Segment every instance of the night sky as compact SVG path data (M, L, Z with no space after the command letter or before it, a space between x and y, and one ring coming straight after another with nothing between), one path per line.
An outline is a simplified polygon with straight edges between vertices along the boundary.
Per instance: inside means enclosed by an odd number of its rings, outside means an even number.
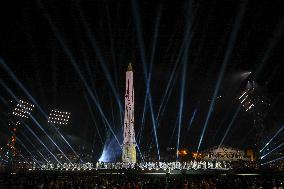
M119 133L122 127L117 98L124 108L125 73L128 63L132 62L134 71L135 105L135 129L137 137L141 126L146 90L145 74L151 73L150 88L152 111L147 100L144 128L140 143L141 150L150 147L153 124L151 112L156 120L162 99L166 93L167 102L162 106L166 110L159 116L158 139L161 151L171 146L175 148L177 141L180 110L180 104L182 104L180 147L196 150L212 100L216 101L200 149L205 149L219 144L239 104L238 98L244 90L248 80L255 80L261 94L270 105L263 120L265 136L264 141L284 124L284 75L283 52L283 29L284 23L283 8L274 1L171 1L147 1L123 0L119 1L101 0L51 0L47 1L33 0L25 1L9 1L9 5L1 2L0 31L0 78L2 83L9 87L17 98L32 102L3 65L7 65L30 94L47 114L54 108L72 113L69 125L61 127L61 131L76 149L80 146L84 146L89 154L93 148L95 154L101 153L105 141L112 137L96 104L94 98L99 102L103 112L115 133ZM238 114L223 144L239 148L253 147L256 129L253 125L255 114L246 112L242 109ZM4 87L0 84L0 145L5 144L9 135L7 123L10 111L7 102L13 99ZM33 114L46 131L51 134L58 143L62 143L36 106ZM212 99L224 60L226 65L216 100ZM44 139L46 135L30 120L25 121L37 135ZM24 133L41 149L40 145L25 128L20 128L19 137ZM196 114L190 128L188 128L192 115L196 109ZM170 80L170 84L171 94L165 92ZM184 97L181 102L182 93Z

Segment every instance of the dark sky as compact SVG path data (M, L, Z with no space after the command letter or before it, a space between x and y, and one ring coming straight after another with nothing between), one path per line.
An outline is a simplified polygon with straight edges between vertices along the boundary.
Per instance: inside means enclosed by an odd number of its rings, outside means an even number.
M244 89L248 79L243 75L250 70L262 94L271 105L265 118L265 132L271 135L284 123L283 76L284 72L282 47L284 20L280 5L272 1L171 1L140 1L124 0L120 1L84 0L51 0L47 1L27 0L25 1L9 1L8 5L1 2L0 31L0 56L47 114L53 107L71 112L70 124L61 129L64 134L85 142L90 146L93 142L97 151L102 149L98 132L95 127L96 123L104 142L108 136L102 116L88 91L87 86L98 101L112 128L117 132L121 127L118 104L115 95L124 106L125 74L128 63L132 62L134 68L135 86L135 126L136 134L140 131L146 89L143 65L143 59L148 70L153 59L150 84L154 117L156 116L172 72L173 72L173 83L169 86L174 90L168 98L164 113L159 119L158 138L161 149L176 145L177 137L177 129L174 131L179 113L182 83L182 73L185 73L184 94L181 125L181 146L191 149L196 149L198 144L222 65L228 51L232 50L226 62L226 67L218 95L223 97L218 98L205 133L202 149L218 145L238 105L238 97ZM255 130L253 126L254 114L241 110L224 144L240 148L252 146ZM5 101L10 101L11 97L4 87L0 85L1 146L5 141L7 134L7 119L8 107ZM31 101L3 67L4 61L0 68L0 78L12 91L19 98ZM152 121L148 102L145 117L145 129L142 135L141 147L146 148L151 143ZM48 132L53 133L46 121L36 108L33 114ZM187 50L184 50L188 25L192 26L188 32L192 38ZM40 136L45 137L31 120L29 126ZM191 128L187 130L191 116L197 107L197 112ZM181 60L177 56L182 48ZM30 135L24 128L20 132ZM153 52L153 46L156 42L156 47ZM185 63L187 69L183 72ZM72 145L77 146L76 140ZM82 78L87 82L85 86Z

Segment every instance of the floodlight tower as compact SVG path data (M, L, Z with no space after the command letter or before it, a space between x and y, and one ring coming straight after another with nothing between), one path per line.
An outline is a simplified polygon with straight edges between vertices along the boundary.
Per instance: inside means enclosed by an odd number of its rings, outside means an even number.
M239 100L241 105L245 110L246 112L250 112L254 109L255 105L255 101L254 97L253 99L256 88L256 85L254 81L248 81L245 91L240 95Z
M59 109L52 109L50 113L48 119L48 123L54 125L56 130L56 132L54 132L54 136L53 137L55 138L57 133L61 134L59 133L60 126L63 126L68 124L70 116L70 112L62 111L57 110ZM68 160L69 160L63 152L61 150L62 154L58 154L60 159L64 157L63 156Z
M25 119L29 118L29 116L34 107L34 105L28 102L21 100L19 100L17 104L12 110L12 116L8 124L11 132L11 137L8 141L3 152L2 157L4 154L4 158L8 160L9 160L13 157L16 156L17 152L15 145L16 145L16 138L17 140L16 133L17 131L19 126L21 125L21 121Z
M67 125L69 121L70 115L70 113L68 112L60 111L56 109L55 110L51 110L51 111L48 118L48 123L54 124L57 125Z
M255 143L257 148L258 148L263 145L261 143L265 135L264 131L265 127L264 120L270 107L269 99L266 97L261 88L261 86L257 85L256 81L252 80L248 80L246 88L242 93L239 98L240 103L241 107L253 117L253 124L256 130L255 137Z
M34 105L25 101L21 100L19 100L18 104L17 104L12 113L14 115L24 119L24 118L28 118L30 114L31 110L32 111L34 107Z
M134 95L133 76L132 65L129 63L126 74L126 82L125 103L125 108L124 123L123 142L122 161L125 163L136 163L136 144L135 140L134 121Z
M29 116L34 107L34 105L28 102L21 100L19 100L18 104L17 104L12 113L16 118L16 121L12 123L12 136L10 141L10 145L12 152L13 156L17 155L16 154L16 150L15 146L16 140L16 132L18 128L18 126L22 123L18 120L21 119L25 119L29 118Z

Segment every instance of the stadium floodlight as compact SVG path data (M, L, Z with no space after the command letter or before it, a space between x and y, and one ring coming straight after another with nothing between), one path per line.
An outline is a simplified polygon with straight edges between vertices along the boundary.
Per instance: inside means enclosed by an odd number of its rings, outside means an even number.
M243 103L248 97L248 95L247 95L241 100L241 104L243 104Z
M251 109L254 105L255 104L250 104L250 106L245 110L247 111Z
M67 125L69 121L70 115L70 113L68 112L60 111L56 109L57 110L52 110L50 114L49 113L48 122L49 123L60 125Z
M34 107L34 105L25 101L21 100L19 100L18 104L16 106L13 110L12 114L19 117L24 118L28 118L30 114L31 110L32 111Z
M241 99L247 92L246 91L238 98Z

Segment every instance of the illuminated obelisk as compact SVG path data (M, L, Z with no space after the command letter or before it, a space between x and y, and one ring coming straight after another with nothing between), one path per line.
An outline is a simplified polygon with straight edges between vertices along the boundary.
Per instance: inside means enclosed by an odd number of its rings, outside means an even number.
M126 74L126 86L125 101L125 105L124 126L123 138L122 157L122 161L125 163L136 163L136 144L135 140L134 121L134 95L133 76L132 65L129 63Z

